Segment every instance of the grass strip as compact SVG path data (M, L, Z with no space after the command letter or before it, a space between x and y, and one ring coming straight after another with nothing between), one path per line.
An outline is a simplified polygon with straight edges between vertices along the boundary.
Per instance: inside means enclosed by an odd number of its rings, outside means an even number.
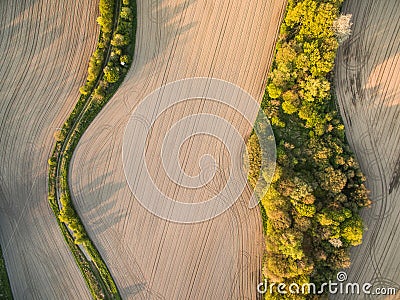
M7 274L7 270L5 264L1 247L0 245L0 299L8 300L12 300L14 298L13 297L8 276Z

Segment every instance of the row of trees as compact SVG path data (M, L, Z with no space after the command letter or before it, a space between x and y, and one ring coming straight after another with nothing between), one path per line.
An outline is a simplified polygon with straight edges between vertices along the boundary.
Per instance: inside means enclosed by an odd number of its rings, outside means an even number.
M111 84L117 83L127 72L127 68L132 60L133 47L136 21L133 14L134 5L128 0L122 1L122 5L120 10L116 28L113 29L113 13L115 9L115 1L111 0L100 0L99 6L100 16L96 19L100 27L100 35L98 45L89 62L87 82L80 89L81 95L87 95L93 92L93 99L100 102L104 99ZM103 70L104 76L99 83L96 82L100 74ZM110 56L105 67L104 62L108 53ZM93 89L96 84L98 88Z
M65 192L60 198L62 208L59 213L59 219L66 224L74 234L76 244L85 244L90 241L82 225L78 221L79 218L73 207L69 193L68 180L68 170L70 159L74 150L78 143L80 138L90 123L119 86L131 63L134 49L134 41L136 29L136 21L134 16L135 4L130 0L123 0L119 14L115 16L116 20L114 20L114 12L116 8L116 2L113 0L100 0L99 5L100 15L97 20L100 26L100 35L97 47L89 61L88 74L86 84L80 90L82 95L70 116L64 124L63 128L55 133L55 138L59 146L67 141L63 156L61 166L61 188ZM84 108L86 102L90 103L81 120L72 128L79 114ZM53 157L48 160L51 167L56 167L57 157ZM73 131L68 140L65 140L69 131ZM115 28L112 27L115 22ZM110 53L109 57L106 53Z
M108 90L112 89L113 84L117 84L126 73L128 67L132 60L134 37L134 22L136 21L132 10L132 6L128 0L124 0L121 9L117 26L110 42L111 46L110 51L110 58L103 70L104 76L93 93L93 99L98 102L102 102L108 93Z
M268 191L261 201L265 214L266 252L264 268L264 274L270 281L302 284L310 282L321 283L334 278L338 269L349 267L349 248L360 244L362 240L363 224L359 214L359 209L371 204L364 184L365 179L351 151L346 143L343 124L334 104L334 96L330 82L338 41L333 25L338 16L342 0L289 0L285 19L281 27L276 53L262 106L273 127L277 144L277 166L275 175ZM260 149L253 135L248 144L252 164L250 166L250 182L253 186L259 173L258 168L260 164ZM304 299L312 296L274 295L267 294L267 298L286 299Z

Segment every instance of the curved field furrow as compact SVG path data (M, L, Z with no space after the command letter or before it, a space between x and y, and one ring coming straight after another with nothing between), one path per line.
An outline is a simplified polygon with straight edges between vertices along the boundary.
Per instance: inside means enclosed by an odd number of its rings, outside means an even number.
M400 2L396 0L372 1L353 0L345 2L344 12L353 14L353 34L339 49L336 70L336 87L339 104L346 127L348 139L356 154L367 179L368 188L371 190L372 208L362 211L367 229L363 244L352 251L352 266L349 271L349 280L353 282L368 282L381 286L400 288L400 259L398 247L400 240L400 230L399 226L400 206L398 201L400 194L399 179L400 151L400 75ZM345 299L355 299L352 295Z
M220 78L236 84L243 88L260 102L264 91L267 76L274 53L276 36L285 9L285 1L251 1L155 0L149 1L138 1L138 24L135 59L132 66L122 86L89 128L82 138L74 155L70 176L73 197L75 205L89 234L110 270L124 299L256 299L256 284L261 280L261 262L263 251L263 240L259 209L247 209L250 192L247 188L241 198L225 213L212 220L196 224L179 224L165 221L155 216L142 207L132 194L125 179L122 163L122 139L127 122L134 107L147 95L160 86L178 79L203 76ZM197 202L204 201L221 189L224 177L218 177L222 182L215 181L209 188L188 191L171 183L163 172L159 158L151 156L159 152L163 137L173 123L185 116L202 112L207 112L221 116L236 126L242 135L250 134L252 125L244 122L231 110L224 107L216 107L194 99L183 105L178 105L157 120L149 149L149 169L157 185L166 193L183 201L190 199ZM185 170L194 174L198 171L198 161L202 154L211 153L217 158L222 172L229 168L227 153L218 141L200 138L187 141L183 146L180 158Z
M0 68L0 239L13 293L15 299L90 299L90 293L61 234L47 199L47 160L54 142L53 133L62 123L71 110L79 95L79 88L85 81L88 60L97 40L98 29L95 24L97 1L51 1L47 0L13 1L0 1L0 51L3 55Z

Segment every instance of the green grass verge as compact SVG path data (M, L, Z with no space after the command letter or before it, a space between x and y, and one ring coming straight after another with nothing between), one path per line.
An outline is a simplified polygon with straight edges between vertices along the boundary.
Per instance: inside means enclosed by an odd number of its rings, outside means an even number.
M5 264L1 247L0 245L0 299L9 300L13 299L13 297L10 285L9 279L7 274L7 270Z

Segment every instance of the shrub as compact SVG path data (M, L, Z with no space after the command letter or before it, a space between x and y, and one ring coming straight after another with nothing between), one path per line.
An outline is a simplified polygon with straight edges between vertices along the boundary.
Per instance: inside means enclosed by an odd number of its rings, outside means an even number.
M128 45L129 43L130 42L128 37L121 34L115 34L111 42L112 45L116 47L122 47Z
M62 141L65 137L64 132L61 130L59 129L55 131L53 136L54 136L55 141L57 142Z
M121 17L122 18L127 20L130 21L133 19L133 15L131 9L128 7L122 7L120 15Z
M351 19L352 15L351 14L347 14L345 15L341 14L333 23L333 30L335 33L338 39L339 43L342 43L348 39L351 34L351 28L352 24Z
M104 69L104 78L107 82L112 83L114 83L118 81L120 77L119 71L118 67L112 67L106 66Z
M269 83L267 90L268 88L268 93L270 98L275 99L280 97L282 93L282 90L274 84L272 82L270 85Z
M120 58L120 63L123 65L129 64L131 61L131 60L128 55L122 55Z

